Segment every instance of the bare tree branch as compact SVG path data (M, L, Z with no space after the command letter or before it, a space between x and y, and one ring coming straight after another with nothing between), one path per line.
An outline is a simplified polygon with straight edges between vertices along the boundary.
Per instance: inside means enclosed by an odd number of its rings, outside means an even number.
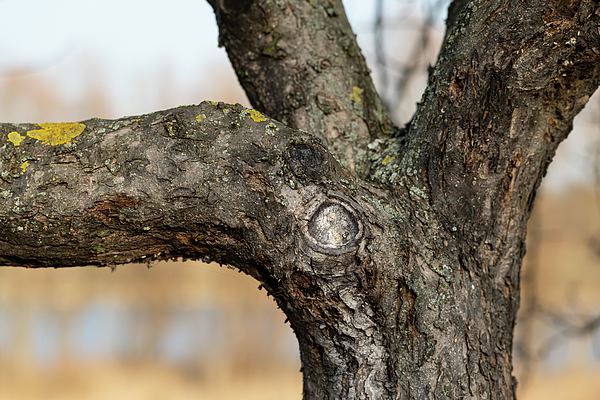
M369 154L374 151L367 146L375 139L389 137L397 132L370 78L370 72L358 46L340 0L323 1L277 2L265 1L251 2L209 1L215 10L220 30L220 43L225 46L240 81L254 107L267 115L292 127L305 130L320 138L339 160L343 160L350 170L365 176L369 167Z
M253 219L275 221L286 200L274 192L277 181L283 182L283 176L278 176L288 146L296 140L309 140L303 135L255 111L232 105L205 102L197 106L184 107L114 121L94 119L77 123L50 124L2 124L2 158L0 172L3 202L0 206L0 217L3 228L0 234L0 263L7 265L45 266L106 265L160 258L208 258L236 265L269 256L276 231L282 228L269 224L261 228Z

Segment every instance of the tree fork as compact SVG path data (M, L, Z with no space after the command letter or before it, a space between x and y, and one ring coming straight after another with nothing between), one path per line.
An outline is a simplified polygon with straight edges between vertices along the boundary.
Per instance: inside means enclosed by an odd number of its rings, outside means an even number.
M63 267L83 265L108 265L183 257L209 259L235 266L259 280L287 314L299 337L307 375L305 391L316 396L339 397L357 390L352 383L357 374L365 392L379 393L385 380L385 353L383 337L372 320L376 315L362 292L364 287L372 286L373 262L384 255L370 256L368 246L394 247L386 239L398 234L386 234L375 240L369 227L375 221L389 231L394 225L363 199L373 196L368 185L360 182L339 164L320 143L305 132L294 130L240 105L206 102L201 104L112 121L96 119L77 123L45 124L2 124L0 131L4 139L0 174L2 181L0 257L1 264L34 267ZM352 357L354 364L346 365L339 357Z
M457 1L440 56L416 115L403 133L392 125L375 91L339 1L252 1L212 0L220 28L220 38L251 101L263 113L236 105L209 102L116 121L92 120L69 124L0 124L2 155L0 162L0 264L36 267L116 264L168 258L203 258L233 265L259 280L287 315L300 344L305 399L407 399L452 398L509 399L516 397L511 355L513 327L519 303L519 270L524 251L525 230L536 190L557 147L571 129L573 120L600 83L600 8L594 1L510 2Z

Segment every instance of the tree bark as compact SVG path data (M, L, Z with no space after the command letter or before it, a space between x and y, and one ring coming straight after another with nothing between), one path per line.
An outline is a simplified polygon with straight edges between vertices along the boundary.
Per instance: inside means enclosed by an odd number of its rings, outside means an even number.
M36 267L115 264L176 257L203 258L233 265L257 279L287 315L300 344L305 399L410 399L451 398L510 399L516 397L511 355L513 329L519 302L519 270L524 251L526 224L538 186L557 147L571 130L572 122L600 83L599 7L594 1L516 2L455 2L461 11L451 13L444 45L427 89L411 123L401 130L393 126L376 92L339 1L211 1L219 22L221 40L256 111L233 105L209 102L116 121L91 120L73 124L1 124L0 134L3 139L0 166L0 224L0 264Z
M215 11L220 30L219 43L225 47L240 82L254 108L292 127L305 130L320 138L333 154L352 171L364 177L369 171L369 155L375 151L369 146L376 139L396 135L400 132L393 124L370 78L370 73L345 14L341 1L261 1L239 0L209 0Z

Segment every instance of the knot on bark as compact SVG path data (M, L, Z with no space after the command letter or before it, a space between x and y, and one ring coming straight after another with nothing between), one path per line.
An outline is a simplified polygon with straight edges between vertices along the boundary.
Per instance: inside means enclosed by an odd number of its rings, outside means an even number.
M312 249L320 253L337 255L346 253L356 251L360 242L364 236L364 225L358 212L349 203L337 198L328 198L323 201L317 201L310 205L307 209L301 225L301 229L306 241Z
M318 181L325 172L326 174L328 167L328 158L324 151L314 145L304 144L297 144L292 146L288 150L287 159L287 163L294 176L299 179L310 181Z

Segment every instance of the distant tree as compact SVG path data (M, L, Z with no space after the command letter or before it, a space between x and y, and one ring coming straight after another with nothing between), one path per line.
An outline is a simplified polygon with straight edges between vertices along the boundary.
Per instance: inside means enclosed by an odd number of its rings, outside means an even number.
M600 6L593 0L549 1L455 1L450 5L445 41L413 120L403 128L395 127L373 86L368 69L339 0L210 0L219 23L220 39L255 110L236 105L210 102L111 121L96 119L64 124L1 124L0 193L0 264L31 267L104 266L166 258L204 259L232 265L257 279L287 315L300 344L305 399L419 399L446 398L513 399L515 392L511 354L514 324L519 302L519 277L527 222L538 186L558 145L570 133L573 119L600 83Z

